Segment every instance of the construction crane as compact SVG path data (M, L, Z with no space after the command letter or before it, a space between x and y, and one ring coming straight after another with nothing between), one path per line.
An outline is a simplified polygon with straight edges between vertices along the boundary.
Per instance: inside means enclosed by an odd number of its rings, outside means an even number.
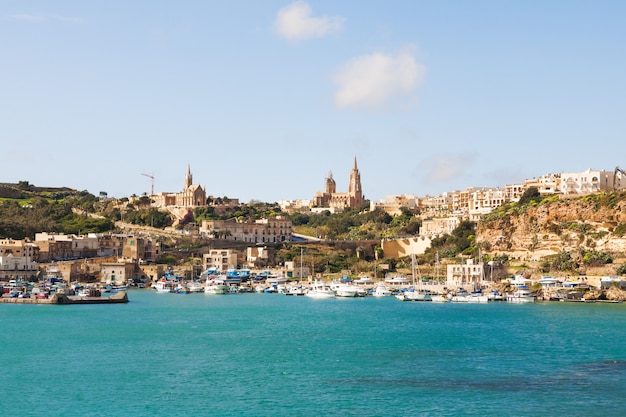
M618 166L616 166L614 173L614 181L613 179L614 187L614 192L617 188L617 174L621 172L622 176L620 179L620 188L622 188L621 185L621 180L625 178L626 176L626 172L623 170Z
M151 174L147 174L143 173L141 175L148 177L151 179L151 195L154 195L154 188L155 176Z

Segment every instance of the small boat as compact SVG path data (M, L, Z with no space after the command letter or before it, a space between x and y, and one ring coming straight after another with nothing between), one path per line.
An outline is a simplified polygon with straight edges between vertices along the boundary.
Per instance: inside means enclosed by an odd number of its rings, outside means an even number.
M335 297L335 291L329 286L323 283L316 280L315 282L309 289L305 295L312 298L330 298Z
M174 292L178 294L189 294L190 292L189 288L185 285L181 285L179 284L175 289L175 291Z
M344 282L333 282L330 286L331 289L334 290L336 297L356 297L360 289L354 285L349 284Z
M289 286L287 292L285 292L285 295L298 296L304 296L306 293L305 289L301 286L291 286L290 288Z
M204 289L204 293L207 294L219 295L226 294L230 294L230 287L225 282L223 278L217 277L208 277Z
M431 296L431 301L434 303L446 303L450 302L451 297L448 297L447 294L434 294L432 295Z
M178 284L178 282L171 280L167 279L164 277L160 279L152 286L158 293L173 293Z
M372 293L373 296L379 297L390 296L392 295L392 291L384 284L383 283L379 283L374 289Z
M188 287L190 293L199 293L204 292L204 287L199 282L194 280L195 281L190 281L187 283L187 287Z
M429 290L419 290L411 289L401 292L403 302L404 301L432 301L432 296Z

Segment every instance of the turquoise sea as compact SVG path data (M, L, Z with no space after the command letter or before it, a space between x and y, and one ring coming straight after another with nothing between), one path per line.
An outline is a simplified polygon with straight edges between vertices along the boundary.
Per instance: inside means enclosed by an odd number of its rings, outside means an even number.
M68 305L64 306L0 304L3 334L0 340L0 416L409 416L436 415L527 416L531 415L616 416L626 413L626 304L541 303L521 305L503 303L483 304L441 304L397 301L394 297L320 300L276 294L242 294L225 296L160 294L147 290L130 290L127 305Z

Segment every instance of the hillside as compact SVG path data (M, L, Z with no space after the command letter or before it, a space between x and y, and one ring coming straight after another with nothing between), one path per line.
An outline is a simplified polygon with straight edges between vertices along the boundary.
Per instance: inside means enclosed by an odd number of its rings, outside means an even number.
M603 193L574 198L553 197L533 200L525 204L508 204L499 208L478 223L476 237L484 252L492 256L506 253L510 259L535 260L568 251L577 252L608 253L612 258L624 257L626 252L626 192L620 193Z

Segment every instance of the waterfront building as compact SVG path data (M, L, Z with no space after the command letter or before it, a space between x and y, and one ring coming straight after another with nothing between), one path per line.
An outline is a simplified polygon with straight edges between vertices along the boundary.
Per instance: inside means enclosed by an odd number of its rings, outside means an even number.
M118 285L125 284L136 277L136 264L132 263L101 263L101 277L100 282L105 283L103 284Z
M98 255L98 250L99 246L97 237L95 235L87 236L78 236L71 234L65 234L42 232L35 234L35 243L39 248L39 256L38 260L41 262L46 262L54 260L66 260L76 258L83 258L94 257Z
M12 255L16 257L29 257L34 260L37 260L39 255L39 247L34 243L28 240L18 239L0 239L0 256Z
M209 269L225 272L230 268L236 268L238 264L239 251L232 249L210 249L209 252L204 254L202 259L203 265L203 270L205 271Z
M128 236L125 240L122 250L122 257L131 262L137 263L150 262L155 262L160 253L160 244L148 237L136 236Z
M460 288L464 288L467 290L471 290L480 288L484 280L484 269L482 263L474 263L473 259L468 259L465 264L447 264L447 276L446 283L448 287L453 289Z
M6 282L11 280L26 281L34 281L37 276L37 263L33 261L30 256L16 256L11 253L0 256L0 280Z

